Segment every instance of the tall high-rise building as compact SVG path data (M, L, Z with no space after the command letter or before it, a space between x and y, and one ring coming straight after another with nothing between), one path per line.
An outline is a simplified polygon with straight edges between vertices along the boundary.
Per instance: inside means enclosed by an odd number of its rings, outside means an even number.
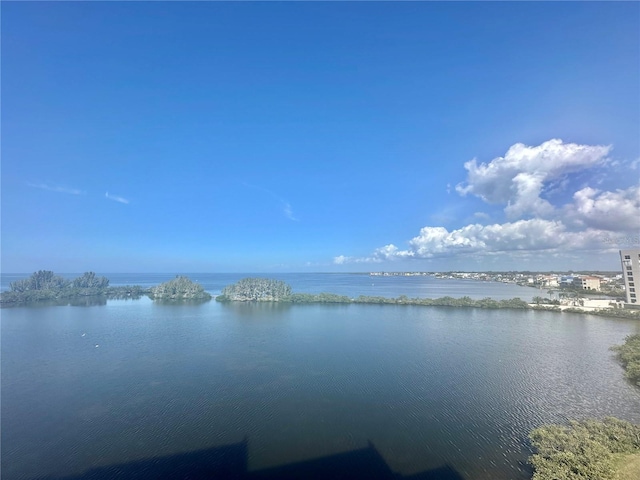
M626 291L626 299L627 303L639 303L640 296L638 294L640 291L640 283L637 288L636 285L640 280L640 249L627 249L625 250L620 250L620 255L622 266L623 275Z

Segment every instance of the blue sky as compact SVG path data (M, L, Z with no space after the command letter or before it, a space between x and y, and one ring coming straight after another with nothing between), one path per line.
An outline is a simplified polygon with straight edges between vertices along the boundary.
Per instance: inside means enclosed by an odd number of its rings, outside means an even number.
M636 3L430 3L336 3L2 2L2 271L27 272L45 268L60 272L158 272L599 269L619 269L618 249L640 244L640 143L640 5Z

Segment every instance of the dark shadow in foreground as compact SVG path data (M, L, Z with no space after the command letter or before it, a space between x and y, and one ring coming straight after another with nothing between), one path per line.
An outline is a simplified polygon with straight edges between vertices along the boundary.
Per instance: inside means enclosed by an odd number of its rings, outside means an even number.
M62 477L41 477L37 480L199 480L316 480L324 479L343 480L466 480L449 465L408 476L404 476L393 472L373 444L369 442L367 447L342 453L251 472L247 471L248 444L246 439L239 443L181 454L158 457L128 463L95 468L78 475Z

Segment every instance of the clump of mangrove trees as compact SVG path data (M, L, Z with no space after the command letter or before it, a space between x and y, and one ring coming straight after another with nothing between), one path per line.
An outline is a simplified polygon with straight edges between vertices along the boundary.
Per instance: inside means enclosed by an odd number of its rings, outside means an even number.
M278 302L288 298L291 294L291 287L285 282L277 280L264 278L245 278L232 285L226 287L222 290L222 294L215 299L222 302L229 301L263 301Z
M67 304L69 299L85 299L89 297L103 297L103 299L135 299L149 292L140 286L129 286L109 287L109 281L106 277L98 276L93 272L86 272L79 277L69 280L46 270L40 270L33 273L30 277L12 282L9 291L0 293L0 304L8 306L47 301L62 305ZM81 304L87 303L83 300Z
M178 277L150 289L148 296L154 300L172 301L189 300L211 300L211 295L205 291L201 285L184 276L176 276Z

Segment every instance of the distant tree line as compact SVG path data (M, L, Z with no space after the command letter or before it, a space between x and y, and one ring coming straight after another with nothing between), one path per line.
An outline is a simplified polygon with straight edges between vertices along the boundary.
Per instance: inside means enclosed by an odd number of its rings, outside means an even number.
M363 304L383 304L462 307L497 309L503 308L520 309L530 308L526 301L517 298L506 300L496 300L489 298L474 300L467 296L461 298L445 297L435 299L423 298L410 298L404 295L397 297L366 296L362 295L355 298L326 292L317 294L305 293L293 293L289 285L281 281L263 278L245 278L234 284L224 288L221 295L215 299L220 302L237 301L275 301L284 303L303 304L308 303Z
M306 293L293 293L283 299L284 302L305 304L306 303L320 303L343 304L352 303L352 299L347 296L329 293L312 294Z
M433 299L429 298L411 298L403 295L396 298L369 296L360 296L354 299L352 303L373 304L388 304L407 305L428 306L461 307L491 309L528 309L529 305L526 301L516 298L501 300L486 298L475 300L467 296L456 298L448 296Z
M448 296L434 299L426 298L410 298L404 295L397 297L367 296L363 295L353 298L348 296L329 293L314 294L310 293L293 293L290 286L284 282L265 278L244 278L235 284L225 287L216 299L220 302L240 301L275 302L295 304L331 303L336 304L383 304L479 308L486 309L532 309L549 311L586 314L580 309L559 309L559 301L541 297L534 297L534 306L519 298L496 300L491 298L473 299L467 296L458 298ZM590 314L611 317L640 319L640 311L635 311L624 309L604 309L587 312Z

